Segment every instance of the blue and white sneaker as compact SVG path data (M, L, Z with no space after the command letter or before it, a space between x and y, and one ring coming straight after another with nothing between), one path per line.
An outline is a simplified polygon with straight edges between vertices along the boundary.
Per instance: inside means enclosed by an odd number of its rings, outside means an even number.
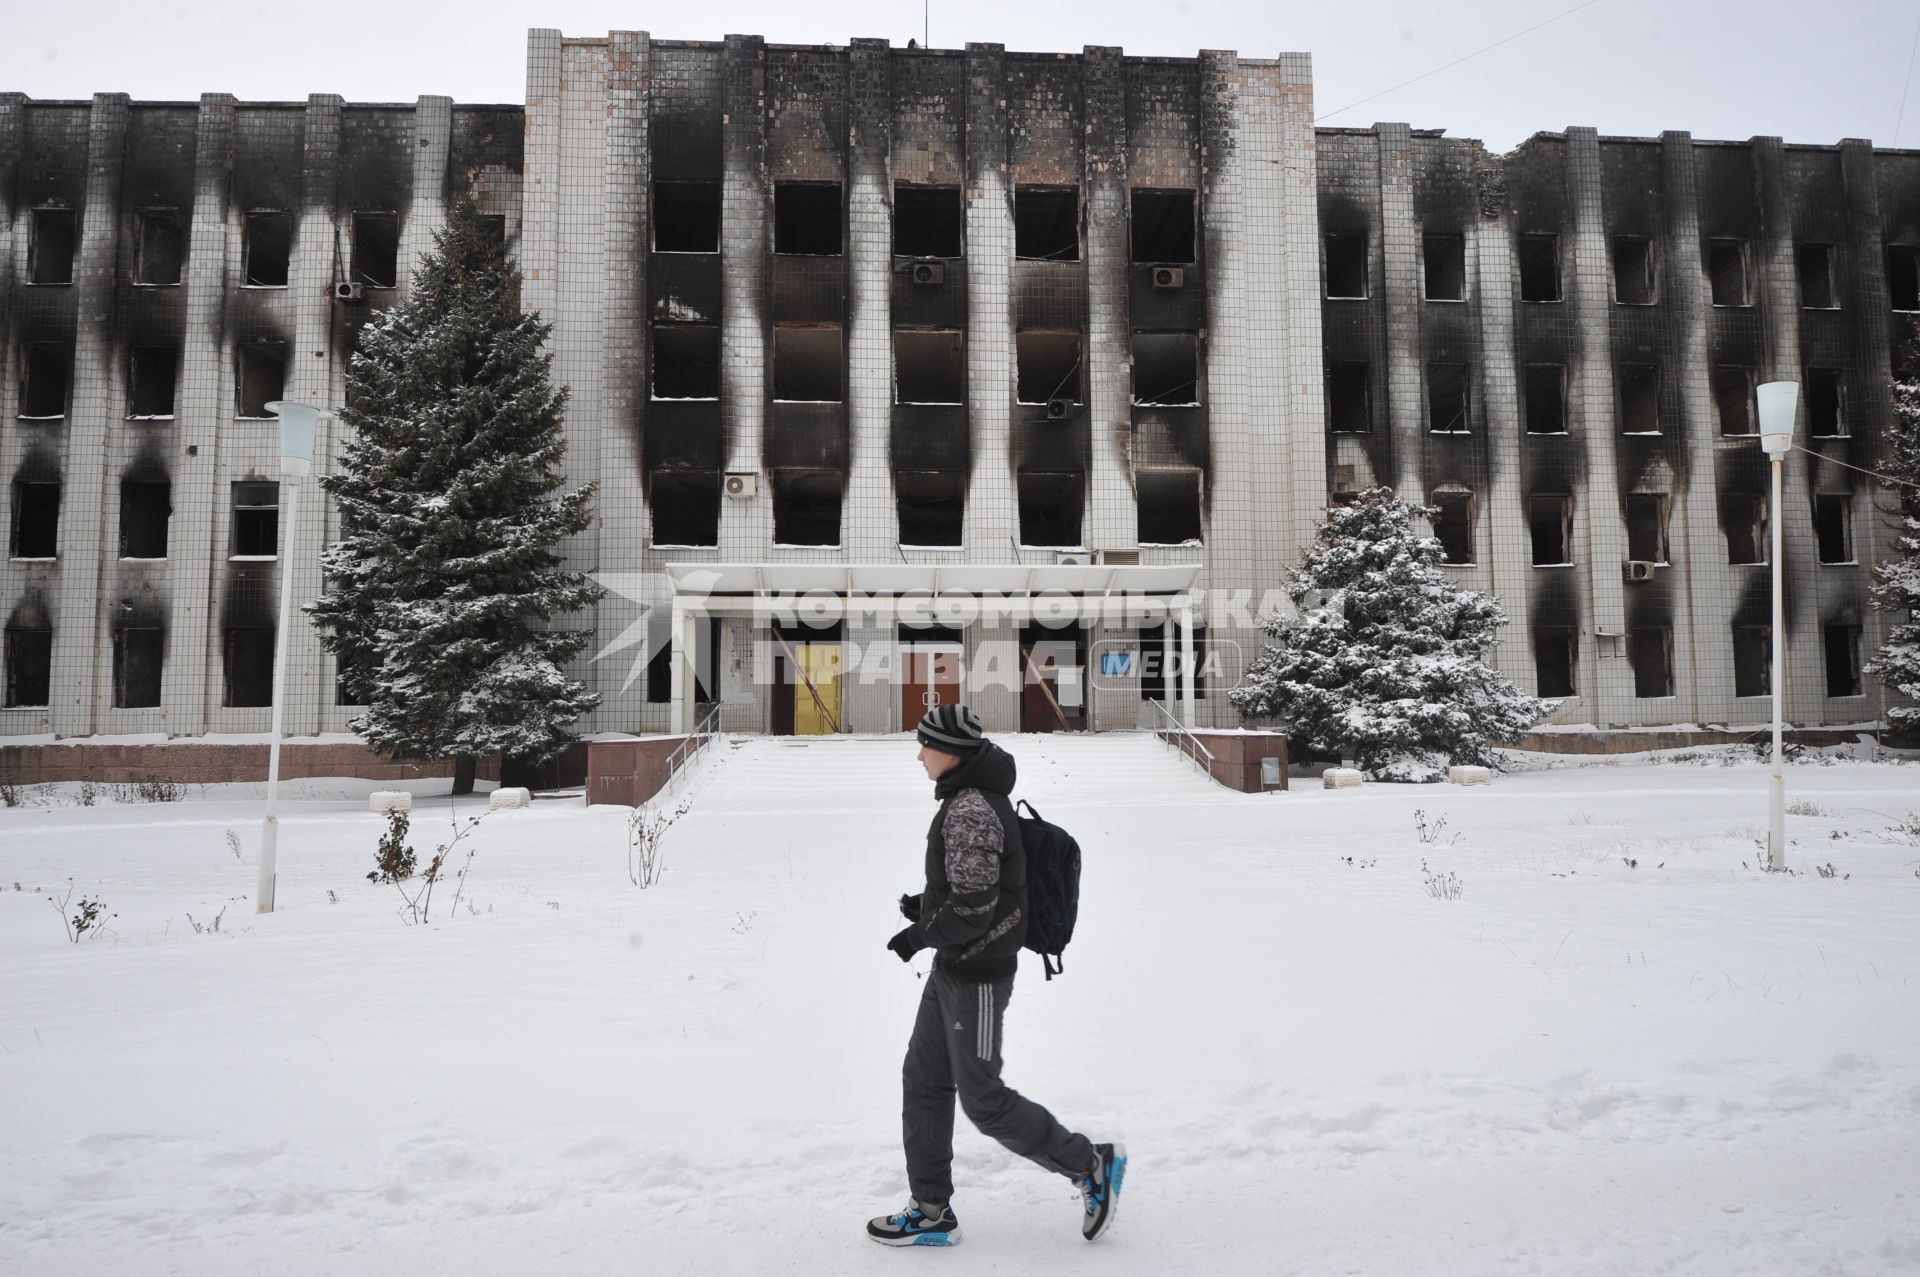
M866 1227L870 1239L880 1244L892 1246L953 1246L961 1240L961 1233L949 1203L932 1212L924 1211L917 1201L911 1201L901 1213L871 1219Z
M1090 1241L1097 1239L1110 1228L1115 1215L1127 1165L1127 1156L1124 1144L1094 1144L1096 1160L1090 1173L1080 1181L1084 1201L1083 1236Z

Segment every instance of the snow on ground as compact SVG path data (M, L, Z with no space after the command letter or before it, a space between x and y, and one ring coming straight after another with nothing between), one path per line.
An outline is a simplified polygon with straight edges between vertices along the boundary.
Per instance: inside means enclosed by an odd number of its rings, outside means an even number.
M1023 765L1022 794L1077 835L1087 853L1081 928L1060 981L1023 970L1007 1026L1009 1080L1097 1139L1125 1138L1135 1158L1116 1231L1094 1247L1080 1240L1072 1189L959 1125L956 1206L967 1240L951 1253L903 1254L868 1245L861 1225L906 1196L897 1138L898 1066L921 985L885 948L898 893L915 888L931 800L908 738L723 743L666 843L667 875L647 892L627 880L623 812L556 798L484 819L458 911L441 890L430 926L406 926L395 889L365 882L380 824L350 788L289 803L281 840L280 913L252 914L258 805L216 790L179 805L34 806L0 812L0 1272L25 1274L714 1273L1438 1273L1649 1274L1875 1273L1920 1270L1920 847L1886 831L1920 803L1920 766L1855 762L1793 768L1789 793L1821 813L1790 818L1796 877L1755 872L1765 815L1765 768L1606 761L1501 776L1489 790L1401 786L1246 797L1210 785L1149 736L1005 738ZM69 879L112 911L112 935L71 945L45 899ZM417 807L416 847L448 827L445 799ZM1425 880L1457 874L1459 899L1434 899Z

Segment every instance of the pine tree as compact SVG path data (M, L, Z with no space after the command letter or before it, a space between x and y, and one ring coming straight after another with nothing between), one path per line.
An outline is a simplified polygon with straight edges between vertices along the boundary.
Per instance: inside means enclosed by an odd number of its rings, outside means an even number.
M1880 677L1888 691L1909 703L1887 705L1888 724L1898 733L1920 732L1920 323L1916 323L1890 387L1891 422L1882 473L1895 482L1890 486L1899 530L1893 541L1894 555L1875 566L1872 605L1898 619L1889 626L1887 639L1864 669Z
M382 755L455 760L455 793L471 793L477 760L498 753L540 761L576 739L571 725L600 699L559 668L589 642L587 631L546 628L556 616L590 607L605 593L583 573L563 570L553 546L591 523L591 485L563 491L561 423L567 394L550 381L551 356L541 351L552 325L520 309L519 272L471 200L462 200L420 261L407 298L366 324L349 368L343 421L350 429L337 469L320 481L340 509L342 537L322 554L326 593L307 606L355 701L368 707L351 725Z
M1384 487L1362 492L1349 506L1332 508L1288 584L1288 594L1304 613L1298 618L1271 617L1264 628L1271 641L1229 696L1245 717L1278 717L1297 743L1317 753L1356 757L1360 767L1376 775L1434 777L1436 754L1454 763L1490 763L1489 740L1514 738L1547 716L1554 702L1525 695L1484 662L1507 619L1495 598L1452 586L1438 567L1444 554L1436 538L1417 536L1410 525L1416 509Z

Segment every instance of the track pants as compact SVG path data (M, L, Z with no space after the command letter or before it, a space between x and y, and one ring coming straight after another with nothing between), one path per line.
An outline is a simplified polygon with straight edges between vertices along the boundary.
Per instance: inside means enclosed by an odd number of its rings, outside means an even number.
M956 979L936 967L927 978L903 1068L903 1137L912 1196L924 1206L950 1203L953 1192L951 1172L955 1098L976 1128L1047 1170L1076 1179L1086 1175L1094 1162L1091 1143L1082 1135L1068 1131L1044 1107L1020 1095L1001 1080L1001 1027L1014 982L1011 976L988 984Z

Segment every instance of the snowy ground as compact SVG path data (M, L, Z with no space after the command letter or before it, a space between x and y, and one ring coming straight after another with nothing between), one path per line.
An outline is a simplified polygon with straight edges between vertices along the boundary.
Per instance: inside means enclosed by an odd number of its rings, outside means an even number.
M0 810L0 1272L30 1274L710 1273L1335 1273L1750 1274L1920 1271L1920 847L1886 831L1920 804L1920 766L1848 762L1792 769L1790 794L1822 814L1792 816L1794 877L1756 873L1766 774L1760 766L1637 762L1509 774L1489 790L1393 786L1244 797L1209 785L1150 737L1012 738L1027 795L1086 848L1082 927L1059 982L1024 971L1008 1023L1009 1080L1097 1139L1123 1137L1135 1157L1118 1226L1101 1244L1081 1242L1072 1190L960 1126L957 1205L967 1242L951 1253L897 1254L863 1241L862 1221L902 1201L896 1070L921 985L885 948L896 894L914 888L930 798L908 740L750 741L720 747L668 842L665 880L643 893L626 876L623 812L561 798L485 819L460 908L404 925L395 891L364 882L380 821L347 796L293 802L282 834L279 914L251 913L257 806L223 793L184 803ZM45 899L69 878L113 912L112 934L72 946ZM417 811L416 845L445 827L445 800ZM1461 883L1458 900L1427 895L1422 864ZM1419 842L1414 811L1445 828Z

